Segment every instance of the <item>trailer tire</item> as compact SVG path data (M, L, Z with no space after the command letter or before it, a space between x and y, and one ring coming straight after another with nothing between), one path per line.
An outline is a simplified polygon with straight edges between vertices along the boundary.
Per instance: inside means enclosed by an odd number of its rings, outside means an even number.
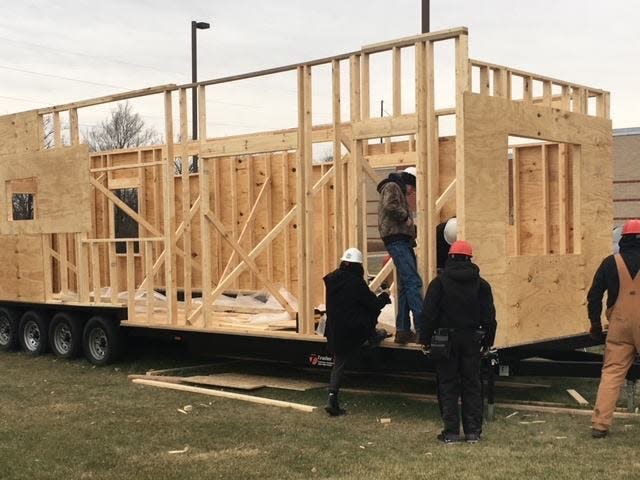
M122 349L122 341L120 329L116 322L100 316L94 316L88 321L84 329L83 338L83 347L85 356L90 363L99 366L107 365L118 359Z
M46 353L48 346L48 330L47 319L43 313L33 310L29 310L24 313L20 319L18 332L20 345L23 350L30 355L37 356Z
M51 350L57 357L69 359L76 358L82 350L83 332L81 321L74 314L63 312L59 312L53 318L50 325L49 334L50 344Z
M0 351L12 351L16 349L19 341L18 337L19 317L16 311L8 308L0 307Z

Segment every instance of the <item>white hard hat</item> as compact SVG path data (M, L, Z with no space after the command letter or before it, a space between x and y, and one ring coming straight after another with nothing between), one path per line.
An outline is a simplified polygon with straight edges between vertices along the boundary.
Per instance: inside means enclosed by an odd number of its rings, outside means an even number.
M447 221L444 230L444 237L446 242L451 246L457 239L457 218L453 217Z
M363 264L363 256L361 251L357 248L351 247L346 250L340 260L349 262L354 263L358 263Z
M403 172L413 175L415 177L417 177L417 168L413 166L411 166L404 169Z

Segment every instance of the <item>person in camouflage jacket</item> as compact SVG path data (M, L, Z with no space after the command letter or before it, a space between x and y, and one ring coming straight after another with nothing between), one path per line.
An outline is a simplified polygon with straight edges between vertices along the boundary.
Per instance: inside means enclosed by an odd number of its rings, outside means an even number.
M412 312L417 332L417 324L422 312L422 281L417 269L417 263L414 251L416 232L408 197L415 194L416 178L414 174L405 171L392 173L376 187L380 195L378 209L378 225L380 236L395 265L398 275L398 307L396 321L396 335L394 341L398 343L416 342L416 336L411 330L409 312Z

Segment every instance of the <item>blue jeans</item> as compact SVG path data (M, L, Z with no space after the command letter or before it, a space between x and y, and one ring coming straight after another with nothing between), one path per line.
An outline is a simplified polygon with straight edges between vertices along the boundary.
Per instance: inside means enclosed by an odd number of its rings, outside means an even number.
M422 311L423 304L422 295L422 281L417 269L417 262L415 253L408 240L397 240L386 245L387 250L393 259L397 272L398 288L398 306L396 322L396 331L407 331L411 330L411 324L409 316L409 310L413 313L414 324L417 332L417 327Z

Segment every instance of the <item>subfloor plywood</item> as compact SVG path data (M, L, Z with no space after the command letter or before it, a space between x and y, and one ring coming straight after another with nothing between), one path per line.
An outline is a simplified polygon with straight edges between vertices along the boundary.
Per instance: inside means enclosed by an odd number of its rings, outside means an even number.
M218 374L205 376L194 376L182 378L184 382L189 383L246 390L253 390L266 387L289 390L302 391L325 387L325 383L311 381L300 379L292 379L275 377L229 373Z

